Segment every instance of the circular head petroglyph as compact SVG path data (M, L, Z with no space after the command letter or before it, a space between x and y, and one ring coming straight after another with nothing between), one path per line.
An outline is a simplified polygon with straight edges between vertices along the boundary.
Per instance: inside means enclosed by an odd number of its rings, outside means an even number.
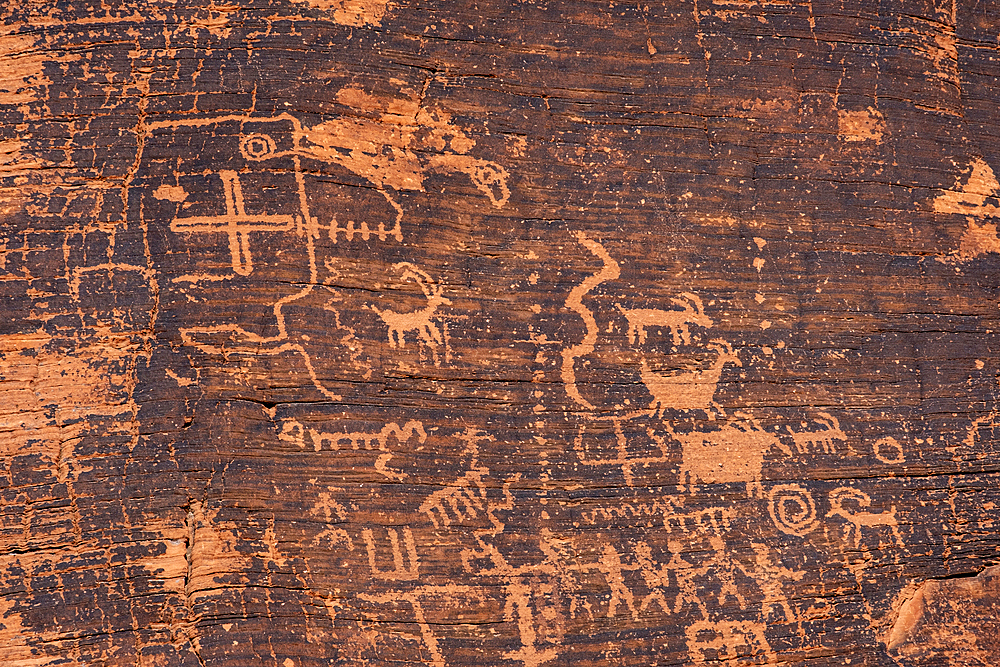
M784 484L773 487L769 493L769 512L772 519L778 528L785 533L803 537L813 530L818 526L815 504L807 489L797 484Z
M830 500L831 510L827 516L841 516L849 520L854 515L859 511L853 511L849 508L844 508L843 503L849 500L857 503L859 510L867 507L871 505L871 499L869 495L860 490L849 487L839 487L830 494Z
M271 156L276 152L276 148L274 140L267 134L256 133L246 136L241 140L240 149L243 156L249 160L261 160Z
M903 449L899 442L891 436L887 436L876 441L873 445L873 451L876 458L883 463L892 464L901 464L905 462L905 457ZM895 450L896 454L890 458L884 453L888 450Z

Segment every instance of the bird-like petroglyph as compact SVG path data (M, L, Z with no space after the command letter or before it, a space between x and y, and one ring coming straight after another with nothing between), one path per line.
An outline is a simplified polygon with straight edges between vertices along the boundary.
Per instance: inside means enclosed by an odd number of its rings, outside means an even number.
M231 114L152 121L146 125L138 159L139 169L130 186L131 212L150 226L168 219L167 257L178 260L158 267L188 301L203 283L215 299L220 288L246 289L246 280L277 281L284 293L267 305L250 298L247 316L179 326L182 342L209 355L246 357L297 355L314 388L327 400L341 401L341 392L331 386L311 349L311 337L291 322L289 310L310 307L327 292L338 258L324 256L337 241L395 243L403 241L404 211L395 192L422 190L426 170L466 174L494 207L504 207L509 197L508 174L499 164L466 154L475 143L448 120L446 114L414 112L407 138L387 134L381 147L369 132L362 142L358 121L332 120L308 127L290 113L265 116ZM446 324L437 309L450 303L441 285L409 261L394 264L402 279L417 281L428 302L424 308L401 313L375 303L368 307L386 323L390 346L402 347L410 333L436 364L451 357ZM322 195L329 179L317 177L316 171L341 168L362 179L389 204L383 211L370 204L357 210L374 218L321 220L320 202L330 207L330 197ZM437 152L424 157L410 150L424 123L433 129ZM374 103L358 94L342 96L351 104ZM338 327L349 332L352 323L338 313ZM358 372L363 375L369 370L358 362ZM192 254L190 247L204 248Z

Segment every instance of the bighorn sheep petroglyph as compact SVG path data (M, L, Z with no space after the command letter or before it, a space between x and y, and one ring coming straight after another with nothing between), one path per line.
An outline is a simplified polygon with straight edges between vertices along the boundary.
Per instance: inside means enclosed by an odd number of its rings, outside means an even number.
M388 341L392 347L405 347L405 334L412 332L416 334L418 340L432 349L437 364L437 357L435 348L446 343L443 333L432 320L439 306L450 305L451 301L442 295L443 288L432 280L429 275L408 262L399 262L392 267L398 271L402 270L401 279L413 279L420 287L427 301L427 305L420 309L406 313L398 313L389 309L380 310L375 306L369 306L383 321L388 327Z
M670 300L682 310L645 309L625 309L619 303L615 306L621 311L628 321L628 338L631 345L637 340L640 345L645 344L647 337L646 327L664 327L670 330L674 345L690 344L690 333L688 325L693 324L709 329L714 321L705 315L703 303L699 297L691 293L686 292Z
M651 370L644 358L641 363L641 378L653 397L650 407L653 415L662 416L664 409L685 410L705 410L711 419L715 419L710 408L717 407L713 400L724 365L731 364L742 367L742 363L730 344L722 339L715 339L710 342L707 347L717 352L717 357L710 368L671 375L661 375Z

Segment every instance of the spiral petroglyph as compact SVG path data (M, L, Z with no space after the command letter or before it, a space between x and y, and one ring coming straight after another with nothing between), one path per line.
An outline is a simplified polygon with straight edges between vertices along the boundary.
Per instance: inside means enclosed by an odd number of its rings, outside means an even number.
M815 503L809 491L799 484L783 484L772 487L768 494L768 511L775 525L783 532L787 534L802 537L807 535L819 526Z

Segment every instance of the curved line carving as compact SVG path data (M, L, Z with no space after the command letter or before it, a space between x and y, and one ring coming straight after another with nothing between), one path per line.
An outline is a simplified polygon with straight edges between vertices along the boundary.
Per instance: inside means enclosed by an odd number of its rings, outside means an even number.
M618 264L599 243L588 238L584 232L579 231L574 234L580 243L603 262L604 266L600 271L587 278L570 292L565 302L566 307L577 313L584 321L587 332L582 341L576 345L563 349L561 354L563 359L561 374L567 392L575 401L588 410L595 410L594 406L581 395L576 387L575 368L575 358L591 353L594 349L598 334L597 323L592 313L582 302L583 297L603 282L619 278L620 268Z

